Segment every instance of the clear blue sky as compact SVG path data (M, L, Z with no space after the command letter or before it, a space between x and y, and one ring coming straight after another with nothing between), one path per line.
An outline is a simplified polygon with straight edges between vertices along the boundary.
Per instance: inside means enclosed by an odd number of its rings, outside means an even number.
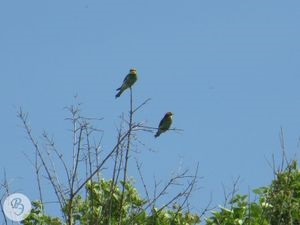
M70 1L28 1L0 1L0 56L1 148L2 155L0 159L1 173L5 168L13 190L20 191L35 200L37 193L33 188L34 180L33 169L24 154L32 155L33 149L29 143L18 119L16 113L20 106L29 113L34 135L39 138L42 131L46 130L56 139L64 154L68 154L71 141L68 122L63 119L69 115L63 108L75 102L73 96L77 94L85 115L105 118L97 125L104 130L103 148L111 149L116 137L115 129L119 122L119 115L128 111L128 91L119 99L114 99L115 91L131 67L137 68L140 77L134 87L135 101L138 105L149 97L151 101L137 114L136 121L147 121L148 126L156 126L166 111L175 113L173 127L184 129L181 133L169 132L156 139L150 133L140 134L140 140L147 145L139 149L141 153L131 155L144 162L143 168L147 182L152 185L154 175L159 180L166 180L168 175L182 167L193 170L199 161L199 175L204 177L200 182L201 190L194 195L194 207L202 209L212 195L214 204L221 204L223 200L222 183L230 189L233 179L241 176L240 191L246 193L252 189L269 183L272 178L272 171L267 162L274 156L280 162L280 144L279 139L280 127L284 129L287 155L299 157L298 140L300 136L300 28L300 1L195 1L100 1L92 0ZM130 168L130 175L137 176L134 164ZM157 152L149 152L148 147Z

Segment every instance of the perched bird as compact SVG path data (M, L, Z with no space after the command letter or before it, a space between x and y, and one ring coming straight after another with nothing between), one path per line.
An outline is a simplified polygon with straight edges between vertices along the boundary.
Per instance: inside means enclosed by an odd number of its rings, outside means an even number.
M163 118L160 122L158 128L158 130L154 137L156 138L157 137L162 133L168 130L170 127L172 123L172 119L173 113L171 112L167 112Z
M115 97L117 98L120 97L121 94L128 88L129 88L136 82L137 78L137 73L136 69L132 68L131 70L130 68L130 71L128 75L127 74L123 81L123 84L117 89L115 90L119 91L116 95Z

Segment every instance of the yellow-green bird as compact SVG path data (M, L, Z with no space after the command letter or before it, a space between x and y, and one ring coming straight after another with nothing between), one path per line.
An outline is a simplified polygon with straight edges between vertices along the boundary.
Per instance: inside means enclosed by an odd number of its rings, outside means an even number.
M170 127L172 123L172 119L173 113L171 112L167 112L163 118L160 122L158 128L158 130L154 137L156 138L157 137L162 133L168 130Z
M117 89L115 90L119 91L116 95L115 97L117 98L120 97L121 94L128 88L129 88L136 82L137 78L137 73L136 69L132 68L132 70L131 68L129 74L127 74L123 81L123 84Z

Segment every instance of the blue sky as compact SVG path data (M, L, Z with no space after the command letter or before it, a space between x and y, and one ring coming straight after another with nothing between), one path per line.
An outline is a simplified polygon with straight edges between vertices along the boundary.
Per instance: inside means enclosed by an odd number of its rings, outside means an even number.
M26 194L33 199L38 196L32 187L34 180L33 170L23 153L32 154L33 150L27 139L16 114L19 107L28 112L34 134L38 139L44 129L54 136L64 153L68 154L71 141L68 122L63 119L69 115L63 108L74 103L74 95L78 95L84 115L105 118L97 125L104 130L103 148L110 149L116 138L116 128L119 123L119 115L128 111L128 92L118 99L114 99L115 91L131 67L137 68L140 77L134 87L134 100L137 105L148 98L152 99L136 116L136 121L147 121L148 126L156 126L166 111L175 113L173 127L185 130L179 133L169 131L156 140L150 133L143 133L138 137L147 147L140 147L141 153L131 155L143 162L143 169L148 184L153 184L153 175L162 181L179 168L194 169L199 161L199 175L203 177L200 182L201 190L194 195L194 206L200 209L205 206L211 194L215 205L223 202L222 183L230 189L233 179L241 176L240 191L246 193L253 188L268 184L272 178L272 170L268 164L274 154L276 161L280 162L280 148L279 135L281 126L284 131L287 155L291 157L299 155L300 119L299 63L300 55L300 1L292 1L179 1L95 1L90 0L74 1L0 1L0 67L1 135L2 156L0 160L1 170L5 169L12 188ZM136 169L133 163L129 173L136 177Z

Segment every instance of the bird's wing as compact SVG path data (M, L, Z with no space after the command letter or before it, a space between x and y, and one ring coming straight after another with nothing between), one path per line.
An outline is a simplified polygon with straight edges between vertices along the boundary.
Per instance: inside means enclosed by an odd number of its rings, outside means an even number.
M127 83L128 79L129 81L130 75L131 74L127 74L124 79L123 82L124 83L122 84Z
M166 119L166 117L165 117L162 119L161 120L159 124L159 128L161 128L163 125Z

